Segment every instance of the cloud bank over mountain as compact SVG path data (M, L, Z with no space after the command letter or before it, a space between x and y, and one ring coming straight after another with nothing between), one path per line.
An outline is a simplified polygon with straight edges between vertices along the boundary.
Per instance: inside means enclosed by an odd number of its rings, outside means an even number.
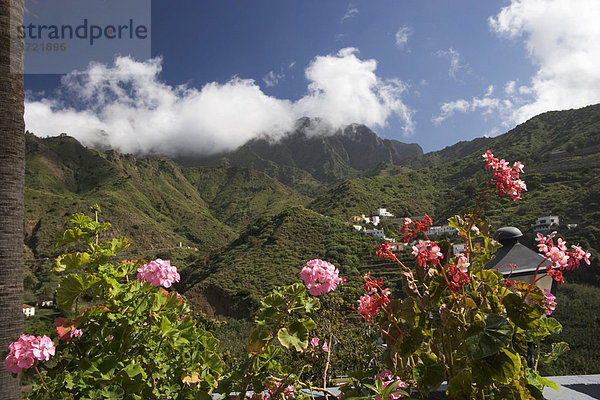
M120 151L139 154L157 153L167 155L191 153L210 154L233 149L256 137L267 134L276 137L292 129L296 120L303 116L320 117L334 128L353 123L359 123L382 128L393 114L402 121L404 133L408 135L414 131L413 112L402 100L409 87L398 79L386 80L376 75L377 61L372 59L360 60L357 48L345 48L334 54L315 57L305 70L305 76L309 83L305 95L296 101L281 99L265 94L254 80L235 77L224 83L211 82L198 89L184 85L171 87L160 80L163 59L157 58L139 62L128 57L116 57L114 65L92 64L84 71L75 71L62 77L61 88L53 98L27 98L25 120L27 129L39 136L52 136L64 132L90 146L110 147Z

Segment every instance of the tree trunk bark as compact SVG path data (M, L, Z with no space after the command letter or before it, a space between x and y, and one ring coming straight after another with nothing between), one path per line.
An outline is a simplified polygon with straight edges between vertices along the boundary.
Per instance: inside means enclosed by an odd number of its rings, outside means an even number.
M18 338L23 328L23 314L22 310L23 294L23 243L24 205L24 155L25 151L24 134L24 104L23 61L24 56L23 41L17 38L17 27L22 25L24 6L24 0L0 0L0 353L6 351L8 344ZM0 399L19 400L19 381L6 371L3 357L0 361Z

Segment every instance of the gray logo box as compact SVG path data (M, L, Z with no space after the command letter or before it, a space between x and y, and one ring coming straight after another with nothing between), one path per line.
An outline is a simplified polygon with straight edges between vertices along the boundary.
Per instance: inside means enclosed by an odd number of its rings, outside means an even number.
M130 56L135 59L144 60L151 58L151 0L25 0L24 24L20 25L11 17L11 36L15 51L19 45L23 47L25 57L24 66L24 74L64 74L76 70L83 70L92 62L112 64L116 56Z

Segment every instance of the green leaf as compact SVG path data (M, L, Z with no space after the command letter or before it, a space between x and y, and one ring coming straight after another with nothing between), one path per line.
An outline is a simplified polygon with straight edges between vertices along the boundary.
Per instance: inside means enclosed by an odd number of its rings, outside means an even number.
M535 321L541 317L541 310L537 307L525 303L521 297L513 293L509 293L503 298L502 303L505 305L508 316L514 324L523 329L529 329L533 327Z
M458 374L451 378L448 384L447 391L448 396L453 399L458 400L468 400L472 398L472 381L471 372L468 370L461 370Z
M168 318L162 315L160 327L162 335L165 336L171 329L172 325Z
M87 240L89 237L89 233L84 231L77 227L65 230L63 234L56 238L55 243L57 245L73 243L77 242L81 240Z
M316 324L312 318L307 318L302 321L302 323L307 330L315 329L316 328Z
M464 234L464 230L463 227L465 224L465 222L463 218L459 215L454 215L454 216L448 219L448 226L453 227L463 231Z
M529 391L529 395L526 400L528 400L532 398L536 400L545 400L545 399L541 390L534 385L528 384L526 385L525 386L528 391Z
M67 254L61 255L57 258L55 263L52 269L56 272L79 270L80 268L91 260L91 255L86 252L77 252L73 254Z
M310 312L316 310L320 307L320 303L318 299L315 297L310 297L305 300L304 308L305 306L305 312L309 313Z
M128 377L132 379L138 375L145 373L141 365L136 363L131 363L121 370L126 373Z
M419 360L413 371L413 377L415 380L419 389L427 394L431 391L439 388L445 377L446 368L444 364L438 361L436 356L431 353L424 353L419 358Z
M546 317L548 318L543 318L541 319L542 323L547 330L548 330L550 334L557 334L561 332L562 330L562 325L559 321L554 318L550 317Z
M499 283L503 277L502 274L497 271L491 270L482 270L474 274L477 278L488 286L492 288L497 288L499 285Z
M399 380L389 384L384 388L380 391L381 397L380 395L381 399L385 400L389 399L391 395L395 394L399 394L403 396L407 395L408 393L404 390L403 389L398 387L403 382Z
M526 376L528 383L536 387L541 390L546 386L550 387L558 392L559 388L558 384L543 377L539 373L533 369L527 367L526 372Z
M252 330L249 338L249 342L247 346L246 345L246 350L252 354L260 354L264 352L269 342L273 337L270 331L261 326L258 326Z
M510 343L513 333L513 329L508 320L500 315L494 314L487 314L485 317L485 326L472 325L467 331L465 335L465 342L468 354L475 359L480 359L497 353L504 348Z
M549 363L556 360L559 357L570 349L568 343L564 342L560 342L558 343L552 343L552 348L550 352L543 355L542 360L543 363Z
M65 309L69 310L77 298L79 296L102 280L99 278L89 274L84 275L68 274L61 282L57 288L56 293L56 299L59 306Z
M280 342L284 347L288 348L293 347L299 352L303 351L308 345L308 330L302 321L294 321L289 327L280 329L277 336Z
M504 349L498 354L491 357L488 361L491 367L492 377L494 380L503 384L508 384L512 381L519 378L521 366L520 356L518 354L514 353L507 349Z
M424 336L421 328L413 327L406 336L403 337L399 347L399 354L403 357L407 357L413 354L420 347L423 342Z
M108 256L114 256L118 253L128 248L133 244L123 237L118 237L113 239L109 242L104 242L100 249L102 253Z
M81 213L78 213L74 214L70 217L69 222L76 225L82 225L88 223L92 221L91 217L84 215L86 214Z

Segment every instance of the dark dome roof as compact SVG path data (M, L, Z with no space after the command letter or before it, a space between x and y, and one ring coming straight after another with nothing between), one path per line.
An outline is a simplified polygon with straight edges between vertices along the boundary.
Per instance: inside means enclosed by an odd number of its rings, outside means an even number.
M494 234L493 238L501 243L508 240L513 240L519 238L523 236L522 232L517 228L515 227L505 227L498 229Z

